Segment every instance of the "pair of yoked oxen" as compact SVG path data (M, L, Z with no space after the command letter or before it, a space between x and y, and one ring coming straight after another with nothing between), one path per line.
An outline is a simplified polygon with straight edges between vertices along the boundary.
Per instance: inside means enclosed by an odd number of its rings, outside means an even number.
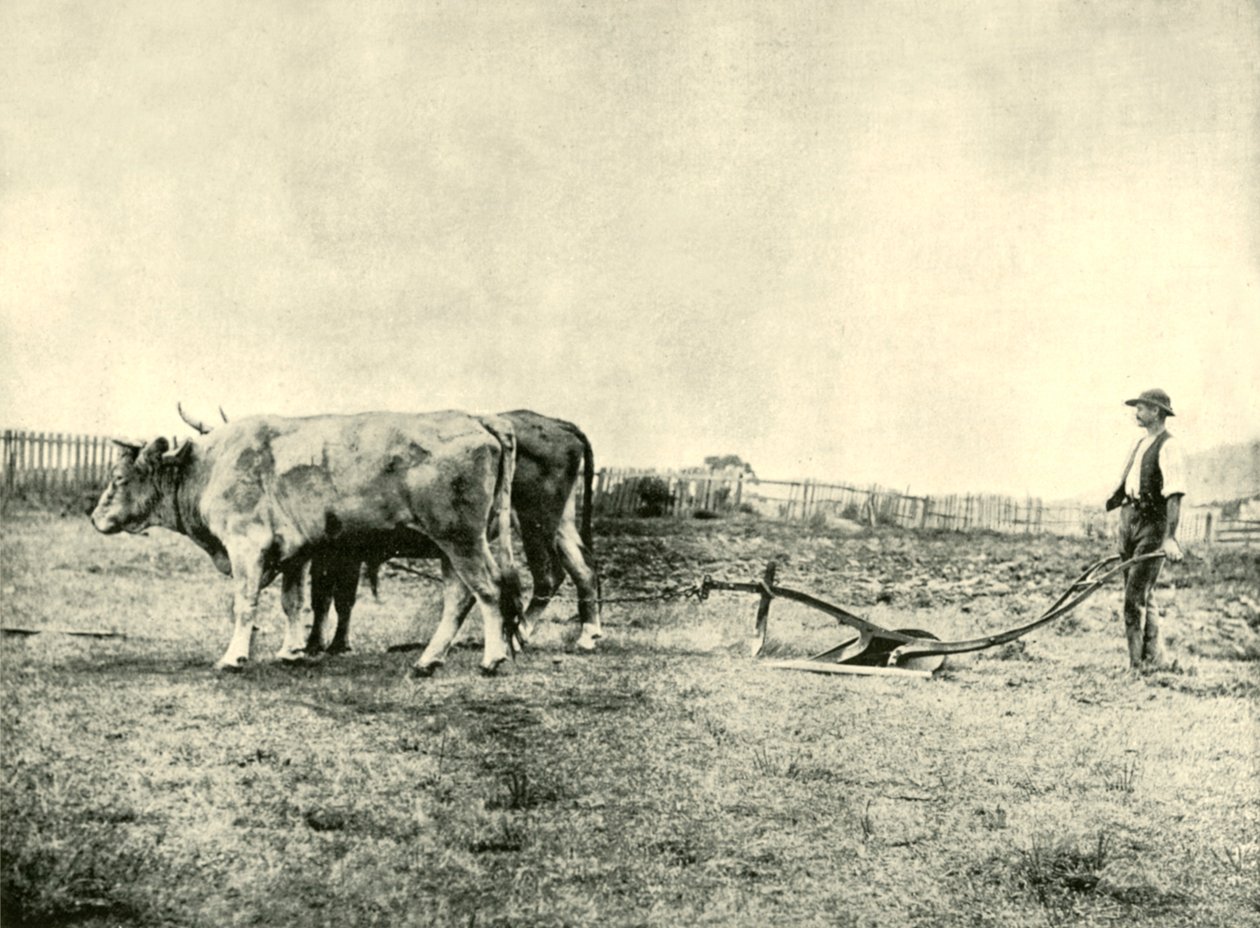
M324 648L323 623L334 600L339 622L328 651L347 650L349 622L363 564L373 571L392 556L441 559L444 606L438 626L411 673L426 677L441 665L466 615L476 603L486 626L481 671L492 674L524 640L567 573L577 586L581 632L576 645L589 651L601 635L590 531L593 457L589 441L576 425L522 409L494 416L455 411L410 414L387 412L306 417L253 416L210 429L184 415L200 435L174 447L162 437L143 445L123 442L110 481L90 517L101 533L139 532L156 525L187 536L210 555L218 569L236 581L233 635L217 669L238 670L250 660L259 593L279 575L286 634L276 657L294 661ZM529 608L522 609L520 580L513 560L511 522L515 517L534 584ZM303 622L303 586L310 564L312 622Z

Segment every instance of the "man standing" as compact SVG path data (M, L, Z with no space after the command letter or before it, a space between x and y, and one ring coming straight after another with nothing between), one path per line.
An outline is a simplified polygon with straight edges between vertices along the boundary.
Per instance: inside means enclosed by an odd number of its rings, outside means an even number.
M1170 562L1180 561L1183 555L1175 536L1179 519L1181 499L1186 490L1184 458L1179 445L1165 427L1165 420L1174 414L1168 394L1161 389L1150 389L1125 404L1135 408L1136 421L1146 432L1131 451L1118 487L1106 504L1107 511L1120 507L1120 553L1124 561L1143 554L1162 552ZM1150 601L1164 558L1150 558L1125 570L1124 618L1131 668L1162 665L1165 659L1156 610L1152 609Z

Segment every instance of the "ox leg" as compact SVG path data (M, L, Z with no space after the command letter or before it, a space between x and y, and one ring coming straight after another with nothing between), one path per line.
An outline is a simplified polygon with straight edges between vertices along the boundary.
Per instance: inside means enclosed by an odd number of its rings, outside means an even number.
M600 615L599 593L596 574L587 562L585 548L572 521L567 519L562 525L556 536L556 549L560 559L578 591L581 631L576 645L579 649L588 651L595 650L597 639L603 637Z
M333 595L338 618L336 630L328 649L330 654L343 654L351 650L348 640L352 612L357 599L357 591L359 583L360 562L356 559L344 563L338 571L333 590Z
M311 589L310 596L312 612L312 623L306 646L306 651L310 656L324 651L324 624L327 618L333 598L333 584L332 573L328 566L317 558L311 562Z
M233 671L242 669L250 660L254 634L256 630L254 620L264 579L264 573L261 555L255 554L249 557L232 557L233 574L238 578L238 585L233 604L234 629L227 650L215 665L215 669Z
M278 660L289 662L297 661L304 657L313 625L308 627L302 620L302 613L304 585L304 564L294 568L286 568L282 573L282 590L281 601L286 620L285 634L280 647L276 654Z
M443 605L441 618L428 644L410 672L415 677L428 677L445 662L446 653L460 629L475 600L461 581L448 560L443 557L442 564L443 586Z
M528 530L521 533L526 559L532 579L531 597L523 618L521 628L522 638L528 640L536 624L546 610L565 576L558 557L553 551L551 540L552 532L538 526L530 526Z
M511 646L506 637L503 608L513 608L513 625L520 617L519 600L509 607L506 600L513 597L503 595L507 592L504 577L490 551L488 544L484 538L469 551L449 552L453 569L476 600L483 618L484 646L481 668L483 673L488 675L496 672L499 666L511 656Z

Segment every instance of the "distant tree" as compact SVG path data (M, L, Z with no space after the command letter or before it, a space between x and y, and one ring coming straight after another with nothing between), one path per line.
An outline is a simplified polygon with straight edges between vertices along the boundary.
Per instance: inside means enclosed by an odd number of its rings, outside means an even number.
M638 502L637 515L648 517L656 517L664 515L669 512L674 500L674 496L665 480L655 476L647 476L640 480L637 487Z
M705 467L709 470L722 470L728 468L738 468L747 476L756 479L755 470L737 454L725 454L723 455L711 455L704 458Z

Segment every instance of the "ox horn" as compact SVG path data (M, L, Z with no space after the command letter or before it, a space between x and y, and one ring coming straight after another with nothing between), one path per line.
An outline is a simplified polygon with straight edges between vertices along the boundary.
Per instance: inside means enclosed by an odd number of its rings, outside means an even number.
M200 434L203 435L207 434L212 430L201 422L190 417L183 411L181 403L177 402L177 410L181 418L187 424Z

